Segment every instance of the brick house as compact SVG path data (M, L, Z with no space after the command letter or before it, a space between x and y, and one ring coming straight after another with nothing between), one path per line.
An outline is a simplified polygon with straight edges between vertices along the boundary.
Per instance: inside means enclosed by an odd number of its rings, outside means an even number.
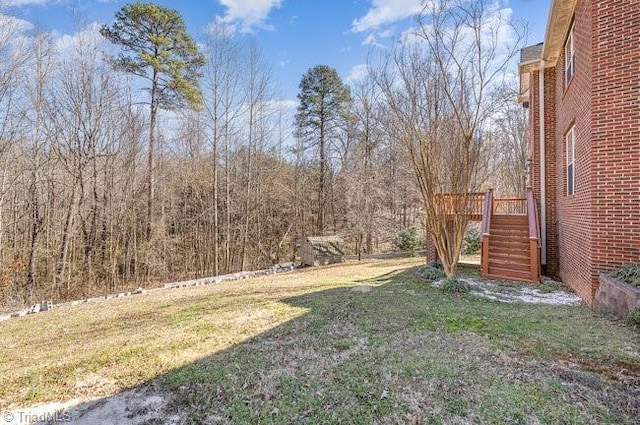
M540 208L541 263L547 274L558 277L570 286L589 304L593 303L600 273L626 263L640 263L640 0L552 0L544 43L523 48L519 68L521 87L519 100L530 111L530 181Z

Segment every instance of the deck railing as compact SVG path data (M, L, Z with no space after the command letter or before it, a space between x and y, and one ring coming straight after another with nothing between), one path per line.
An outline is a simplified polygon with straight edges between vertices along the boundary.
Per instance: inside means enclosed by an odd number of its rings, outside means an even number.
M494 208L494 204L493 189L489 189L484 196L482 219L482 225L481 229L482 233L481 240L481 259L482 275L488 275L489 259L489 243L492 212Z
M483 193L471 193L467 194L435 194L440 210L450 215L459 214L463 211L463 214L474 217L481 217L483 213L483 202L485 194ZM465 203L465 195L466 197L466 206Z
M470 216L474 216L479 218L485 216L489 212L495 215L519 215L526 216L528 209L528 198L495 198L493 195L493 189L488 189L491 193L492 209L486 210L487 195L489 192L484 193L454 194L435 194L440 210L449 215L463 213ZM466 205L465 202L465 195L466 197Z
M493 207L493 214L500 215L527 215L527 198L496 198Z
M495 198L492 188L483 194L477 193L462 195L440 194L436 195L438 202L438 207L447 214L465 214L471 219L482 219L481 234L481 262L482 274L486 276L489 272L489 241L491 237L491 223L493 215L513 215L527 217L528 229L530 244L530 252L531 270L530 281L535 282L540 282L540 236L537 206L532 189L528 188L525 198Z

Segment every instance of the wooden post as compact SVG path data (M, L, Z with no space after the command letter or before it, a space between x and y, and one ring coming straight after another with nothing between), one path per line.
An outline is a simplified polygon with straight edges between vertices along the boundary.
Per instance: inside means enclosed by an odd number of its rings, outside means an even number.
M493 189L489 189L485 195L482 217L482 231L481 254L481 275L484 277L488 276L489 272L489 246L490 236L491 218L493 211Z
M539 242L537 238L530 238L530 253L531 275L531 281L538 283L540 282L540 261Z
M488 266L489 262L489 234L483 234L481 244L481 275L484 277L488 276L489 268Z

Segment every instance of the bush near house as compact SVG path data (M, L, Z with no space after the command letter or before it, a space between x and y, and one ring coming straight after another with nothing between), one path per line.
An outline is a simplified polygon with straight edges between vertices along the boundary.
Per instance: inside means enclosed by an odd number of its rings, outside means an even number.
M446 292L457 294L461 294L470 292L471 288L467 283L454 277L446 279L442 287L442 289Z
M640 264L628 264L618 269L613 272L613 276L633 286L640 287Z
M443 270L443 267L441 262L437 260L433 261L430 261L427 265L427 267L436 269L441 270Z
M422 272L422 278L427 281L436 281L442 279L445 275L441 265L439 267L435 266L431 266L430 264L425 267Z

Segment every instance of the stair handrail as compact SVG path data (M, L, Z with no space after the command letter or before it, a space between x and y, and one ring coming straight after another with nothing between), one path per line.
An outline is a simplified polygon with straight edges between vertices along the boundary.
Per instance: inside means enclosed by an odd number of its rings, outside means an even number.
M482 234L481 239L481 268L482 276L487 276L489 271L489 244L491 224L491 219L493 211L493 189L491 188L487 190L484 200L482 219L482 226L481 230Z
M527 203L527 212L529 232L529 238L536 240L539 242L540 238L539 222L538 215L537 207L535 199L532 188L528 186L526 195Z
M527 203L527 215L529 231L530 249L531 273L531 281L536 282L540 282L540 234L538 214L537 207L532 187L528 187L526 195Z
M484 200L482 218L482 228L481 230L483 235L485 234L489 235L490 231L491 223L491 218L493 211L493 193L494 189L491 188L485 193Z

